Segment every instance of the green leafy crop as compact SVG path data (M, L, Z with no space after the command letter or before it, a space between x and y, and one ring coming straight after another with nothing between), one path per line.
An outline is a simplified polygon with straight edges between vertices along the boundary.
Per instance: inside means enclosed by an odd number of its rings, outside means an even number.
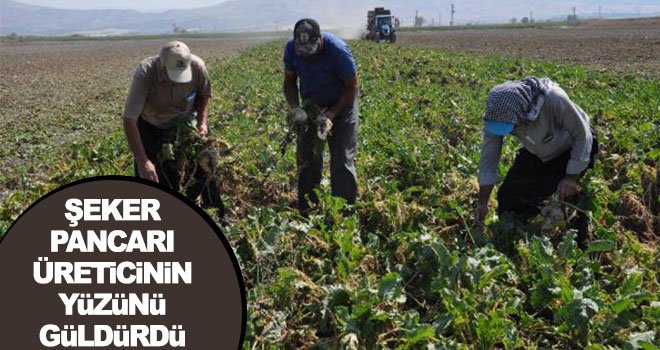
M660 303L658 229L658 165L660 138L660 81L593 71L577 66L358 42L350 42L359 67L361 120L357 162L360 198L353 214L345 216L342 200L331 197L325 181L319 190L320 206L306 219L295 212L295 156L293 146L281 155L280 146L286 135L286 106L282 92L284 42L276 42L248 50L229 61L208 61L214 87L211 128L231 145L231 152L223 162L224 197L231 213L227 233L241 264L248 293L248 322L245 349L313 348L328 349L529 349L657 349L660 338ZM476 199L476 175L481 139L482 115L488 90L499 82L528 75L550 76L591 116L602 150L596 166L580 184L592 201L578 209L591 209L593 238L584 252L577 247L574 233L559 225L552 235L541 234L542 219L523 223L510 216L488 217L485 231L472 228L472 212ZM3 203L0 218L4 228L31 201L59 184L93 174L130 173L131 159L121 132L93 144L71 149L72 164L54 172L48 184L25 184L21 193L11 193ZM499 174L504 175L519 145L507 140Z
M321 207L307 220L296 215L291 202L258 199L229 230L244 269L249 292L250 321L245 348L478 348L580 348L611 349L629 346L640 348L657 345L657 326L658 263L656 245L637 242L651 237L653 228L640 230L628 225L619 198L628 197L651 215L659 198L647 196L656 184L659 126L657 122L659 82L593 72L583 68L499 57L488 57L356 42L351 44L359 69L361 126L359 137L358 165L361 199L354 216L342 216L341 200L329 197L327 184L321 187ZM603 149L599 163L582 184L593 202L581 209L592 208L593 240L586 251L578 250L574 233L562 227L552 236L541 235L541 222L521 223L510 217L492 218L485 233L471 228L471 214L476 192L476 169L479 157L481 121L486 94L495 83L528 75L553 77L591 116ZM213 78L230 86L214 96L222 114L218 128L238 150L236 157L245 170L244 180L253 184L266 169L275 169L269 180L278 185L265 189L289 197L295 189L295 160L293 147L280 160L277 146L286 132L286 107L281 90L283 43L277 42L244 53L213 74ZM505 144L504 161L500 171L503 176L518 146L510 141ZM512 249L503 254L493 246L506 235ZM264 191L252 186L248 191Z

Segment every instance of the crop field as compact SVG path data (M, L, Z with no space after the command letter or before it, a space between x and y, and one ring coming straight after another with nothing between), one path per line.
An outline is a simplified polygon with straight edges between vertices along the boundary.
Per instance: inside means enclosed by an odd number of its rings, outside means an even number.
M454 51L471 52L481 54L496 54L565 63L576 63L589 65L599 69L623 73L632 73L658 79L660 71L660 18L609 20L604 21L592 20L573 25L547 25L541 24L535 28L494 28L485 30L471 29L450 29L428 31L400 32L400 44L422 47L434 47Z
M0 202L12 192L22 192L22 186L30 186L35 183L52 182L48 177L57 170L51 167L74 166L66 163L67 152L77 148L86 148L103 136L119 130L123 105L135 66L141 59L158 53L165 39L153 39L134 41L125 40L107 41L40 41L16 42L8 41L0 43L0 122L3 126L0 137ZM267 37L254 36L246 38L187 39L191 49L206 59L207 64L212 67L241 49L271 39ZM51 162L56 158L61 162Z
M233 145L230 155L222 159L223 195L230 212L226 232L240 261L248 294L248 320L245 349L313 348L330 349L536 349L656 349L660 343L660 275L658 161L660 154L660 79L645 74L615 73L585 67L495 54L482 55L418 47L350 42L359 67L361 121L357 162L360 196L354 215L342 216L341 200L329 196L329 186L325 181L320 188L321 205L307 218L300 217L295 209L295 156L293 146L280 158L279 147L286 134L286 105L281 91L283 40L245 48L232 57L207 59L214 86L210 131ZM586 251L578 250L574 234L559 223L549 234L541 234L542 218L523 224L510 217L489 216L484 231L471 226L477 188L476 174L481 142L482 115L488 90L499 82L529 75L553 77L591 117L602 147L596 167L582 180L581 188L591 195L592 238ZM119 124L121 108L135 57L122 63L121 77L109 80L107 96L95 93L106 89L95 82L78 91L82 103L51 87L34 94L36 100L51 95L59 101L23 115L28 106L2 83L2 121L22 120L24 127L3 128L1 139L4 193L0 215L0 233L28 204L59 185L84 177L102 174L132 174L132 159ZM504 175L519 145L508 140L499 174ZM98 129L86 117L98 115L106 127ZM194 43L193 50L202 51L204 43Z

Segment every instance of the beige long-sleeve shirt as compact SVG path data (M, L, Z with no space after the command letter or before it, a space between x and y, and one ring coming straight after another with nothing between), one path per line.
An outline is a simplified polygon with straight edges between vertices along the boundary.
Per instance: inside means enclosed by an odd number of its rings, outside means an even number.
M149 123L161 129L166 129L175 125L180 119L190 117L201 99L211 97L211 83L204 63L197 55L192 55L191 65L193 72L193 80L188 83L173 83L168 77L157 56L146 58L137 65L124 110L124 118L135 119L141 116Z
M588 167L593 140L588 117L582 109L571 101L563 89L558 86L554 86L545 98L543 105L536 120L526 124L516 125L511 134L520 140L524 148L546 162L559 156L570 149L571 156L566 168L566 174L578 174L582 172ZM480 186L492 185L496 182L498 166L500 162L503 137L491 134L484 130L478 178Z

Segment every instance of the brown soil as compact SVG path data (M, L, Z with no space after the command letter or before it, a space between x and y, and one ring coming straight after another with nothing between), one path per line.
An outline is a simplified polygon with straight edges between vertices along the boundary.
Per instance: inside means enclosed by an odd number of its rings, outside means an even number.
M483 54L493 54L529 58L536 60L582 64L619 73L627 73L640 74L657 80L660 76L660 18L628 20L606 20L588 21L575 26L548 27L517 29L471 29L405 32L399 34L399 44L406 45L439 48L452 51L462 51Z
M616 209L616 214L621 223L625 228L634 232L637 234L639 239L643 241L649 241L657 239L658 234L657 227L658 218L654 216L648 208L636 198L634 194L626 193L619 198Z
M2 128L0 135L0 171L7 176L6 183L0 185L0 201L8 192L14 181L10 181L20 167L25 167L32 180L47 172L43 159L58 153L52 151L69 146L73 140L82 144L90 140L96 140L121 128L121 118L125 99L135 67L141 59L157 54L167 39L128 40L87 41L52 41L0 42L0 121ZM190 46L192 52L204 59L210 71L220 62L244 48L273 39L269 37L242 37L198 39L181 39Z

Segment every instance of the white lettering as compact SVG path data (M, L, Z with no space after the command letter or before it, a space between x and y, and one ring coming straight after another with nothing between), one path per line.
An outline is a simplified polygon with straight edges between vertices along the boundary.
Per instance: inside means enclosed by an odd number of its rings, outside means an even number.
M81 219L85 221L162 221L158 211L160 208L160 202L156 199L104 199L92 198L82 199L73 198L65 201L65 218L70 221L70 227L76 227Z
M70 227L76 227L78 222L83 216L83 210L79 207L82 206L82 201L78 199L73 198L69 199L65 202L65 208L69 211L65 213L65 218L71 222Z
M111 252L118 253L135 252L152 253L156 252L165 253L172 253L174 250L174 230L148 230L144 232L138 230L134 230L130 233L120 230L114 230L109 232L106 230L88 230L84 231L78 230L73 230L69 232L62 230L51 230L51 252L60 252L60 246L66 245L65 252L82 252L86 253L99 252Z
M182 325L174 325L169 328L164 325L116 325L114 328L108 325L94 325L93 334L92 338L87 337L85 325L70 326L66 325L61 328L57 325L49 324L41 328L39 336L42 345L46 347L156 347L186 347L185 332Z

